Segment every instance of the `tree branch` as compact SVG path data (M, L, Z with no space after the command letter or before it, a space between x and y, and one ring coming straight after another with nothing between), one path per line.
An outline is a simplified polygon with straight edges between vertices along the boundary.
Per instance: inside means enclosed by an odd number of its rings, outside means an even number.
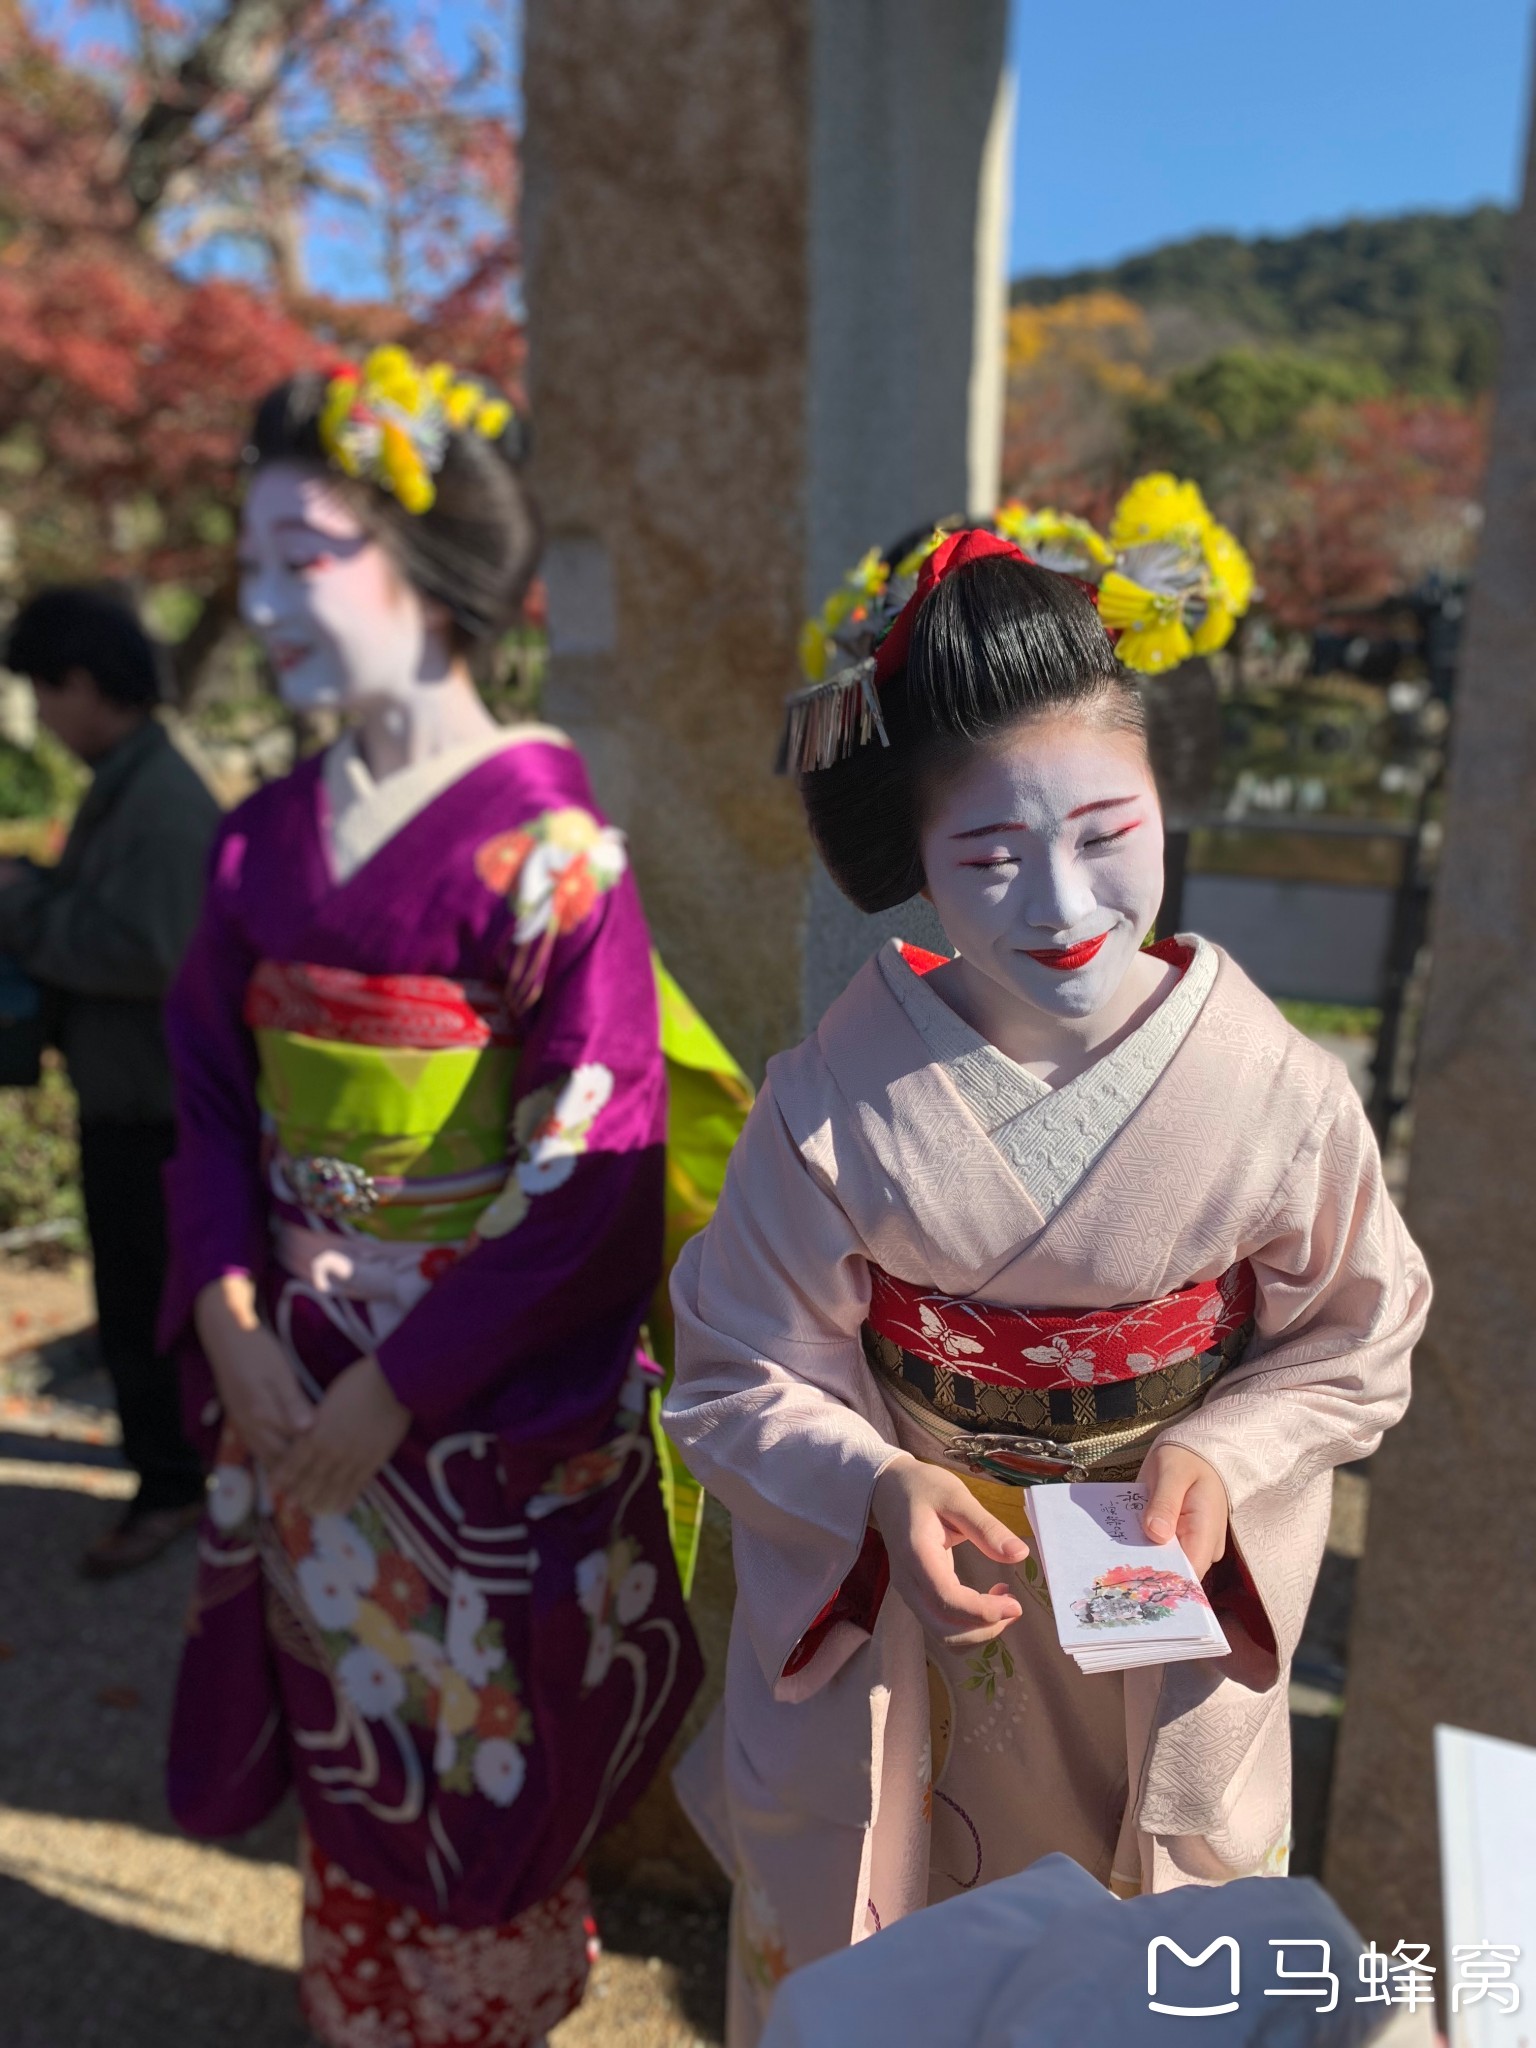
M306 18L323 5L323 0L227 0L222 12L184 55L128 137L125 150L125 181L141 222L161 203L175 174L184 167L195 126L202 115L222 96L237 93L252 103L267 96L284 69L293 42L298 39Z

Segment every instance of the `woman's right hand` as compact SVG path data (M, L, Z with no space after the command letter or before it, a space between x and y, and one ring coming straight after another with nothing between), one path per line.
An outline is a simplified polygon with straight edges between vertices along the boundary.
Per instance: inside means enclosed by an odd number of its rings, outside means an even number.
M286 1354L272 1331L259 1319L253 1283L246 1274L227 1274L204 1288L197 1297L193 1318L228 1420L258 1463L270 1470L299 1436L311 1426L316 1410L301 1389Z
M963 1584L956 1572L951 1551L967 1541L992 1561L1016 1567L1029 1555L1028 1545L982 1507L960 1477L903 1453L881 1472L872 1494L871 1517L885 1542L893 1587L928 1632L956 1650L988 1642L1021 1616L1022 1607L1002 1583L983 1594Z

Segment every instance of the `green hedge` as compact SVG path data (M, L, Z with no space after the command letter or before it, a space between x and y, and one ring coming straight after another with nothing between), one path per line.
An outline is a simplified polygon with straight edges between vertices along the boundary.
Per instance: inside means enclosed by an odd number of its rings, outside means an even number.
M42 1085L31 1089L0 1088L0 1233L56 1221L67 1221L74 1227L60 1239L50 1241L49 1249L82 1250L85 1242L80 1194L75 1102L56 1053L46 1055Z

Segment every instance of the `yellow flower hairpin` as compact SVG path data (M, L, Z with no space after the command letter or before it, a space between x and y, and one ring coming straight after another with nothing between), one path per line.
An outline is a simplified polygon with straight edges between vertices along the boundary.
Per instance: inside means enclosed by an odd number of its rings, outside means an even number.
M1040 565L1093 587L1102 621L1117 635L1115 653L1121 664L1141 673L1160 673L1224 645L1254 598L1253 565L1235 537L1214 519L1197 484L1161 471L1135 479L1115 508L1107 537L1079 515L1010 501L979 524L1012 541ZM806 684L831 688L834 681L861 683L862 667L911 591L923 563L946 536L937 527L894 564L873 548L845 576L801 631L799 651Z
M472 432L493 442L504 433L514 417L512 406L442 362L420 367L404 348L390 344L373 350L359 368L340 368L327 383L317 426L322 450L343 474L390 492L407 512L420 516L436 502L435 476L441 469L452 433Z
M1027 552L1040 566L1088 580L1096 580L1114 560L1112 548L1087 520L1049 508L1031 511L1016 500L999 508L993 523L997 532Z
M1235 536L1213 518L1196 484L1159 471L1135 480L1117 505L1108 536L1115 551L1114 567L1103 575L1099 588L1099 608L1104 624L1122 633L1115 652L1124 664L1140 672L1158 673L1195 654L1207 654L1225 645L1252 599L1255 579L1251 562Z

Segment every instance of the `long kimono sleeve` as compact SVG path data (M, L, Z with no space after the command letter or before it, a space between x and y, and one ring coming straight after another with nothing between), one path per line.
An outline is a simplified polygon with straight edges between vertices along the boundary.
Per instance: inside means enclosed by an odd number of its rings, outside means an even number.
M868 1377L857 1338L870 1301L867 1258L850 1221L801 1156L777 1108L769 1080L735 1149L718 1209L708 1229L686 1246L672 1278L677 1337L675 1380L664 1410L664 1424L695 1476L755 1539L751 1569L738 1550L739 1610L767 1681L781 1697L801 1697L826 1679L862 1639L862 1631L844 1626L793 1679L784 1675L792 1654L850 1574L864 1546L874 1481L898 1451L862 1409L858 1391Z
M1218 1470L1228 1491L1235 1535L1269 1609L1284 1654L1301 1619L1290 1601L1270 1599L1260 1561L1306 1491L1333 1467L1369 1455L1408 1404L1411 1350L1425 1323L1430 1293L1427 1271L1384 1187L1377 1146L1352 1088L1342 1083L1320 1118L1313 1143L1284 1175L1277 1202L1247 1253L1257 1282L1256 1338L1239 1367L1219 1382L1200 1410L1170 1427L1164 1440L1195 1450Z
M166 1177L171 1266L161 1312L161 1341L168 1345L185 1334L197 1295L211 1282L229 1273L257 1274L267 1261L266 1200L261 1181L256 1049L243 1015L245 993L257 957L234 912L246 837L234 821L215 840L202 913L166 1006L166 1032L175 1089L177 1148Z
M633 879L627 876L554 948L538 999L528 1010L513 1100L513 1169L506 1188L482 1216L472 1246L379 1346L378 1360L396 1396L422 1421L435 1427L461 1416L502 1436L546 1445L578 1444L592 1417L610 1408L662 1265L665 1087L649 941Z

